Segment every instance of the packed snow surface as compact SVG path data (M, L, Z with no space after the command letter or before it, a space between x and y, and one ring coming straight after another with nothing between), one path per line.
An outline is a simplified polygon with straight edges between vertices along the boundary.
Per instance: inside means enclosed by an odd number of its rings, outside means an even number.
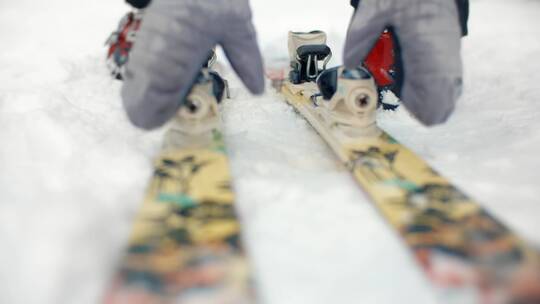
M128 8L120 1L45 0L0 1L0 244L0 303L98 303L123 249L151 171L151 161L160 148L163 130L147 132L133 128L124 115L119 96L120 83L110 79L104 64L104 41ZM436 301L429 284L413 260L410 253L315 132L269 88L263 97L251 97L230 71L225 73L232 82L234 99L225 102L223 114L240 215L263 303L276 304L377 303L432 303ZM540 1L527 0L473 0L469 38L464 39L465 93L453 117L444 125L428 129L415 122L405 110L379 113L380 124L400 141L409 146L518 233L536 245L540 244L540 41ZM257 0L252 2L262 50L267 58L286 56L286 31L321 29L327 31L336 57L333 63L338 64L351 9L345 3L321 0L313 1Z

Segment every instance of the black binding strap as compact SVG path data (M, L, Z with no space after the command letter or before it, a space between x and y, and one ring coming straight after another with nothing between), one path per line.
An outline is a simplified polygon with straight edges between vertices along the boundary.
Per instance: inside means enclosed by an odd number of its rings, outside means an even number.
M322 72L317 80L317 84L320 90L321 94L325 100L330 100L336 92L337 88L338 71L339 67L328 69Z
M302 60L306 60L310 55L314 56L318 56L318 60L324 60L331 52L330 48L326 45L305 45L303 46L302 46L297 49L297 53L298 57Z
M212 80L212 87L214 96L216 99L219 104L223 99L226 87L226 85L224 80L217 72L213 71L209 71L209 74Z

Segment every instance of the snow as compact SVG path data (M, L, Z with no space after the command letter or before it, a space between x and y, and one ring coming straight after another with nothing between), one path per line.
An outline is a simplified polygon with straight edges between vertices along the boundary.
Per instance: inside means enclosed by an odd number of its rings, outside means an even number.
M133 128L126 119L119 97L120 82L109 79L105 66L103 42L127 8L121 1L83 1L53 0L42 2L21 0L0 2L0 206L0 303L98 303L120 256L151 171L151 161L159 149L163 130L145 132ZM270 90L262 97L251 97L229 71L235 98L225 103L223 113L240 214L243 220L246 242L257 277L261 302L274 304L363 303L432 303L436 301L431 287L400 240L311 128ZM422 127L403 110L380 113L379 123L399 140L413 149L522 236L536 245L540 245L540 181L540 84L538 55L540 50L540 2L528 0L474 0L472 4L471 34L464 41L466 88L455 114L447 124L430 129ZM252 4L262 49L267 58L286 56L286 31L319 28L328 32L335 55L334 64L338 64L350 12L346 4L329 8L324 0L311 1L255 0Z

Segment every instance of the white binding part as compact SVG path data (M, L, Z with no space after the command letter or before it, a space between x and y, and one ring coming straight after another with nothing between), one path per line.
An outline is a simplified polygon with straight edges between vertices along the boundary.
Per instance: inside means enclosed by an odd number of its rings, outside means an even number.
M295 32L290 31L288 34L288 44L289 58L292 60L297 58L296 51L302 46L309 45L326 44L327 37L325 32L319 31L314 31L309 33Z
M382 134L376 123L377 95L373 79L363 80L352 80L339 78L337 90L331 100L324 100L319 94L319 90L316 84L310 82L297 85L287 83L286 85L291 94L310 103L301 103L289 100L295 107L325 139L343 161L349 161L349 156L343 147L352 146L360 140L377 137ZM341 76L341 68L339 72Z
M360 137L374 137L379 136L381 132L376 123L376 115L378 96L373 78L362 80L346 79L339 77L336 92L330 101L325 101L319 96L313 100L317 106L316 110L321 117L329 127L339 133L341 137L351 138L352 139ZM341 75L343 69L340 68L337 75Z
M184 133L193 135L207 132L217 127L220 121L219 116L218 104L214 96L210 93L212 89L212 83L208 83L204 84L197 84L192 90L187 99L189 100L192 106L182 106L176 115L172 128Z
M186 99L188 102L180 108L172 121L169 129L165 137L164 147L169 148L177 148L188 142L195 147L197 142L201 142L201 146L205 146L212 138L212 131L220 128L221 122L221 118L219 114L219 106L215 96L212 93L212 81L204 82L195 85Z

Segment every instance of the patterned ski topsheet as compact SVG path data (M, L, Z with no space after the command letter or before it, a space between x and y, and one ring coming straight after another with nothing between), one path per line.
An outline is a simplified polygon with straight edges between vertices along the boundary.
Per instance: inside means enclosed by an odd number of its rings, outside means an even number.
M250 269L242 248L240 234L240 225L234 209L234 195L232 189L227 157L221 134L218 130L214 130L211 148L178 148L162 152L155 164L155 171L139 214L135 221L127 252L114 279L111 289L106 294L104 304L133 303L210 303L223 304L254 303L254 298L251 286Z
M381 213L401 235L428 276L433 283L442 302L465 303L540 303L540 253L528 245L501 223L429 166L426 162L384 132L380 137L359 140L352 144L332 147L338 155L347 155L348 159L344 160L356 179L370 196ZM303 96L298 87L286 82L281 91L288 103L307 119L317 119L318 115L310 115L307 111L313 114L316 107L309 96ZM311 121L315 129L323 124ZM316 130L320 133L331 134L326 130Z

